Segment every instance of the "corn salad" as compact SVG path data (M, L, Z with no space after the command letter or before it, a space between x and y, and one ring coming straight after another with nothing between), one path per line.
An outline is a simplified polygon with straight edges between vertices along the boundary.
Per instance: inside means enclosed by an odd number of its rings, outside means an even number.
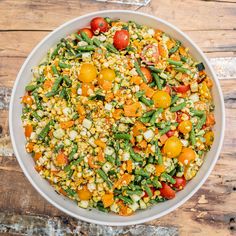
M214 106L211 93L212 81L206 74L203 63L195 61L181 42L172 38L164 32L132 21L124 22L107 18L97 17L91 20L90 26L61 39L56 46L49 51L43 61L33 69L33 78L25 88L25 94L22 99L23 106L22 121L25 132L27 152L34 158L36 171L52 185L57 192L72 199L82 208L94 208L106 212L111 212L124 216L132 215L137 209L145 209L154 204L173 198L197 173L204 160L205 155L212 145L214 138L213 128L215 121L213 112Z

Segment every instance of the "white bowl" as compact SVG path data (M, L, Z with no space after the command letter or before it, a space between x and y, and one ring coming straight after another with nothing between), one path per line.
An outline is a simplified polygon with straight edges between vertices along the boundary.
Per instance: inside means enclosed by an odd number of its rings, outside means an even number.
M22 66L15 82L10 103L9 120L11 138L15 154L21 167L28 179L38 192L53 205L68 214L79 219L93 223L107 225L114 225L118 226L136 224L152 220L165 215L180 206L192 196L203 184L211 172L218 158L223 141L225 122L225 112L224 108L223 97L218 80L211 67L207 59L199 48L193 43L191 39L177 28L165 21L150 15L132 11L119 10L113 11L104 11L96 12L79 17L64 24L51 33L38 44L30 54ZM95 209L89 210L79 208L76 203L63 196L57 194L52 186L35 171L33 158L25 150L25 139L21 121L21 115L22 111L21 98L25 92L24 88L32 78L31 68L38 64L46 54L46 52L58 42L61 38L86 26L89 25L90 20L96 16L118 18L124 21L133 20L140 24L147 25L162 30L167 33L172 37L181 41L183 45L189 48L194 58L204 63L208 75L212 78L214 83L213 90L213 95L215 106L215 115L216 119L215 132L215 140L211 149L207 154L206 158L196 177L191 180L183 191L178 192L174 199L155 205L148 209L139 211L133 215L128 217L124 217L112 214L103 213Z

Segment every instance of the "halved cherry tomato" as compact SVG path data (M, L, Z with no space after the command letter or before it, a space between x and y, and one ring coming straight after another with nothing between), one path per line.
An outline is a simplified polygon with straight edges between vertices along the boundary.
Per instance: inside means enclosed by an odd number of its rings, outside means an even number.
M91 29L87 28L83 28L79 30L78 33L79 34L82 32L86 33L89 38L92 38L94 34L93 33Z
M146 78L148 83L152 81L152 75L150 71L150 70L145 67L142 67L140 68L145 77Z
M176 182L177 183L173 184L173 186L176 190L180 191L179 190L185 189L184 188L186 185L186 179L183 177L174 177L174 178Z
M170 130L165 134L169 137L168 138L173 136L175 132L175 130Z
M161 196L167 199L171 199L175 197L175 191L167 184L163 182L162 183L162 187L163 188L159 189L160 193Z
M142 52L141 54L141 58L145 63L149 65L153 65L156 64L159 58L159 51L157 46L153 45L148 45L144 47Z
M130 40L129 32L126 30L123 29L121 30L116 31L116 32L113 38L113 43L116 49L117 48L118 50L122 50L126 48L129 44L129 38Z
M171 103L171 98L169 94L167 92L163 91L157 91L153 96L153 98L152 98L156 107L165 108L169 107Z
M108 23L106 21L103 17L97 17L93 19L92 20L90 23L91 28L94 34L99 34L101 32L107 32L109 27Z
M92 82L95 79L97 75L97 71L96 67L92 64L88 63L83 63L81 66L79 75L78 77L80 81L90 83L88 82Z
M181 133L185 134L189 133L192 129L192 122L189 120L184 120L186 121L181 121L179 125L178 124L178 129Z
M190 148L188 148L184 147L181 152L181 153L178 158L179 162L180 162L184 165L189 165L191 162L192 161L195 159L196 155L194 151Z
M164 145L163 150L167 157L172 158L179 156L180 152L181 154L182 148L182 144L179 138L178 138L174 136L173 136L169 138L168 138Z
M178 85L180 86L176 86L172 87L177 93L185 93L190 89L190 85Z

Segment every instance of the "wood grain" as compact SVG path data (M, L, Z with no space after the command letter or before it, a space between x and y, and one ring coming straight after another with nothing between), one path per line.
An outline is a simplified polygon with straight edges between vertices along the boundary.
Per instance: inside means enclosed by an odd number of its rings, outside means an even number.
M156 0L152 0L150 4L144 7L106 3L99 3L92 0L49 0L20 0L1 0L0 5L0 180L0 235L7 235L103 235L157 235L161 236L194 235L224 236L236 235L236 181L235 174L236 164L235 160L236 154L236 32L235 24L236 20L236 0ZM207 55L219 78L223 92L226 108L226 133L223 148L219 159L211 175L203 186L189 201L173 212L159 219L140 226L136 229L132 227L106 227L85 223L77 220L66 215L54 207L41 197L26 179L14 156L9 136L8 123L8 106L12 87L20 67L33 47L45 37L49 32L65 22L80 15L103 9L125 9L142 11L163 18L181 29L193 39Z

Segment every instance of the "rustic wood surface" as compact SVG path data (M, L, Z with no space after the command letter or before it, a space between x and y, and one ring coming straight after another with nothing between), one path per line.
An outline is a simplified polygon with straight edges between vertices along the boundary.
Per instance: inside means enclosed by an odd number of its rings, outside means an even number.
M147 6L143 7L106 3L101 3L90 0L27 0L0 0L0 7L0 180L0 235L7 235L136 235L210 235L219 236L236 235L236 119L236 0L153 0ZM148 13L164 19L174 24L188 34L201 48L209 58L219 77L224 95L226 110L226 130L224 144L220 157L212 173L204 185L189 201L173 212L157 220L135 227L104 227L82 222L66 215L44 200L29 183L18 164L12 150L8 127L8 108L10 95L18 70L33 47L49 32L66 21L86 13L106 9L129 9Z

